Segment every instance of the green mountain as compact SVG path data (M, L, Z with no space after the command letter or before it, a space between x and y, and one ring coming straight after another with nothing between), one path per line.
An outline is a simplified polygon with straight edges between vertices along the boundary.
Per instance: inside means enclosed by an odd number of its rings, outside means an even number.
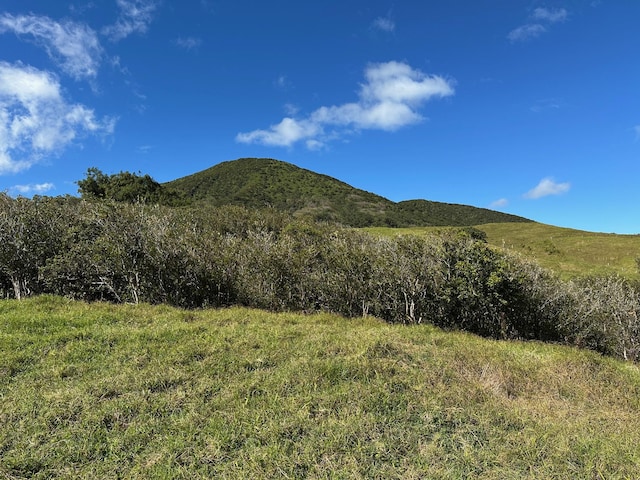
M335 221L355 227L372 226L468 226L486 223L521 222L531 222L525 218L476 207L423 200L413 200L396 203L378 195L358 189L329 176L316 173L279 160L255 158L245 158L224 162L197 173L166 183L167 187L197 201L216 206L229 205L240 205L252 208L270 207L319 220Z

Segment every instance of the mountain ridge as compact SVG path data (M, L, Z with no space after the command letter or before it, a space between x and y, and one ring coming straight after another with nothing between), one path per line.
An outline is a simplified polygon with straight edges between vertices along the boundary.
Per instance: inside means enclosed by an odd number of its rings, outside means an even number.
M473 206L431 201L422 199L394 202L384 197L352 186L336 178L299 167L291 163L269 158L241 158L219 163L199 172L164 183L166 187L176 191L195 201L215 206L236 205L252 208L270 207L288 212L296 216L309 217L315 220L336 222L355 227L378 226L407 227L412 226L471 226L484 223L533 222L526 218Z

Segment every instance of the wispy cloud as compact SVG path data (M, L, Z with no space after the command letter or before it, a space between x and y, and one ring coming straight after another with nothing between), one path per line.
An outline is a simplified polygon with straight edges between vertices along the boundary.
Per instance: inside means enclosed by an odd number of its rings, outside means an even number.
M80 104L70 104L63 98L58 80L53 74L20 64L13 65L0 61L0 174L25 170L45 156L59 152L84 134L104 135L113 133L115 126L115 119L111 118L97 119L93 111Z
M35 43L45 49L49 57L60 66L63 71L76 79L89 78L95 78L101 62L103 51L95 31L86 25L69 21L57 22L45 16L27 15L15 16L3 13L0 17L0 33L12 32L19 36L27 36L32 37Z
M537 199L548 196L554 195L558 195L563 194L569 191L571 186L570 183L559 183L555 182L552 178L543 178L537 186L528 192L524 194L524 198L531 199Z
M508 199L504 198L502 198L495 201L490 204L490 208L502 208L506 207L509 203Z
M379 17L374 20L372 24L372 28L386 32L394 32L396 27L395 22L388 16L386 17Z
M372 64L365 71L366 84L361 85L358 101L336 106L320 107L305 118L298 119L287 117L267 129L241 133L235 137L238 142L288 147L300 141L305 141L308 148L317 149L326 141L339 137L353 130L370 129L392 131L421 121L425 118L418 112L419 106L431 99L454 95L453 83L440 76L424 74L405 63L393 62Z
M533 113L540 113L546 111L553 110L557 110L561 108L562 102L557 99L551 99L545 99L537 101L530 109Z
M137 152L143 154L147 154L155 148L153 145L141 145L136 148Z
M281 74L273 82L274 86L280 89L287 89L292 86L292 82L290 81L286 75Z
M194 37L180 37L175 40L176 45L189 51L196 49L202 45L202 39Z
M530 16L531 21L514 29L508 33L507 37L512 43L530 40L538 37L548 31L548 25L562 22L566 20L568 16L568 11L563 8L558 9L536 8Z
M290 103L286 103L283 107L283 109L286 115L292 116L297 115L300 109L297 105Z
M119 16L115 24L105 27L101 32L106 35L113 41L119 41L135 33L143 34L147 32L149 25L153 19L153 15L158 6L156 0L116 0L120 11Z
M39 194L43 194L52 190L55 189L55 185L52 183L44 183L40 184L16 185L9 188L9 192L14 194L23 195Z
M551 23L556 23L565 21L568 15L567 9L562 8L558 9L536 8L533 12L532 16L533 20L544 21Z
M537 37L546 32L547 30L543 25L539 24L527 24L519 27L511 31L508 35L508 39L513 42L529 40Z

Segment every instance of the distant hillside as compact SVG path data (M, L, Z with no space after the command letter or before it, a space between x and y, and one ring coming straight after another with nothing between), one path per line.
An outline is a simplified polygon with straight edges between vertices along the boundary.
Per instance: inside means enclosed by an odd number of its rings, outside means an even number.
M447 203L424 200L410 200L394 203L389 212L394 219L402 226L463 226L478 225L488 223L512 223L533 222L525 218L492 210L465 205Z
M619 276L636 281L640 280L640 266L637 262L640 257L640 235L625 235L590 232L554 226L535 222L523 223L503 223L478 224L473 227L485 234L486 241L495 247L518 252L533 260L541 266L553 271L565 280L591 276ZM372 227L365 230L373 234L386 236L407 235L431 235L442 227L427 227L404 228Z
M298 167L292 164L272 159L245 158L221 163L203 171L164 184L189 198L215 206L230 205L241 205L247 207L270 207L319 220L334 221L357 227L368 226L467 226L485 223L531 222L527 219L482 208L421 200L414 200L395 203L381 196L355 188L334 178Z

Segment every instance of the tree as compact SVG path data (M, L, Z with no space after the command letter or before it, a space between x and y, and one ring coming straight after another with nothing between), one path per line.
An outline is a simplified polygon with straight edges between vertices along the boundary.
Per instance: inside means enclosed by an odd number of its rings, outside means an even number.
M61 229L65 228L59 203L64 203L65 199L35 196L32 200L21 197L14 199L5 194L0 194L0 284L10 284L15 298L20 299L33 293L38 293L40 279L39 270L60 246Z
M78 189L82 199L104 199L130 203L141 202L151 204L159 204L175 206L188 203L181 195L174 191L166 188L147 174L140 175L126 171L111 175L107 175L95 167L91 167L87 171L85 179L77 181Z
M94 167L90 167L87 171L85 180L80 180L76 182L79 188L79 192L82 198L95 199L95 198L104 199L106 195L106 190L110 180L108 176L98 169Z

